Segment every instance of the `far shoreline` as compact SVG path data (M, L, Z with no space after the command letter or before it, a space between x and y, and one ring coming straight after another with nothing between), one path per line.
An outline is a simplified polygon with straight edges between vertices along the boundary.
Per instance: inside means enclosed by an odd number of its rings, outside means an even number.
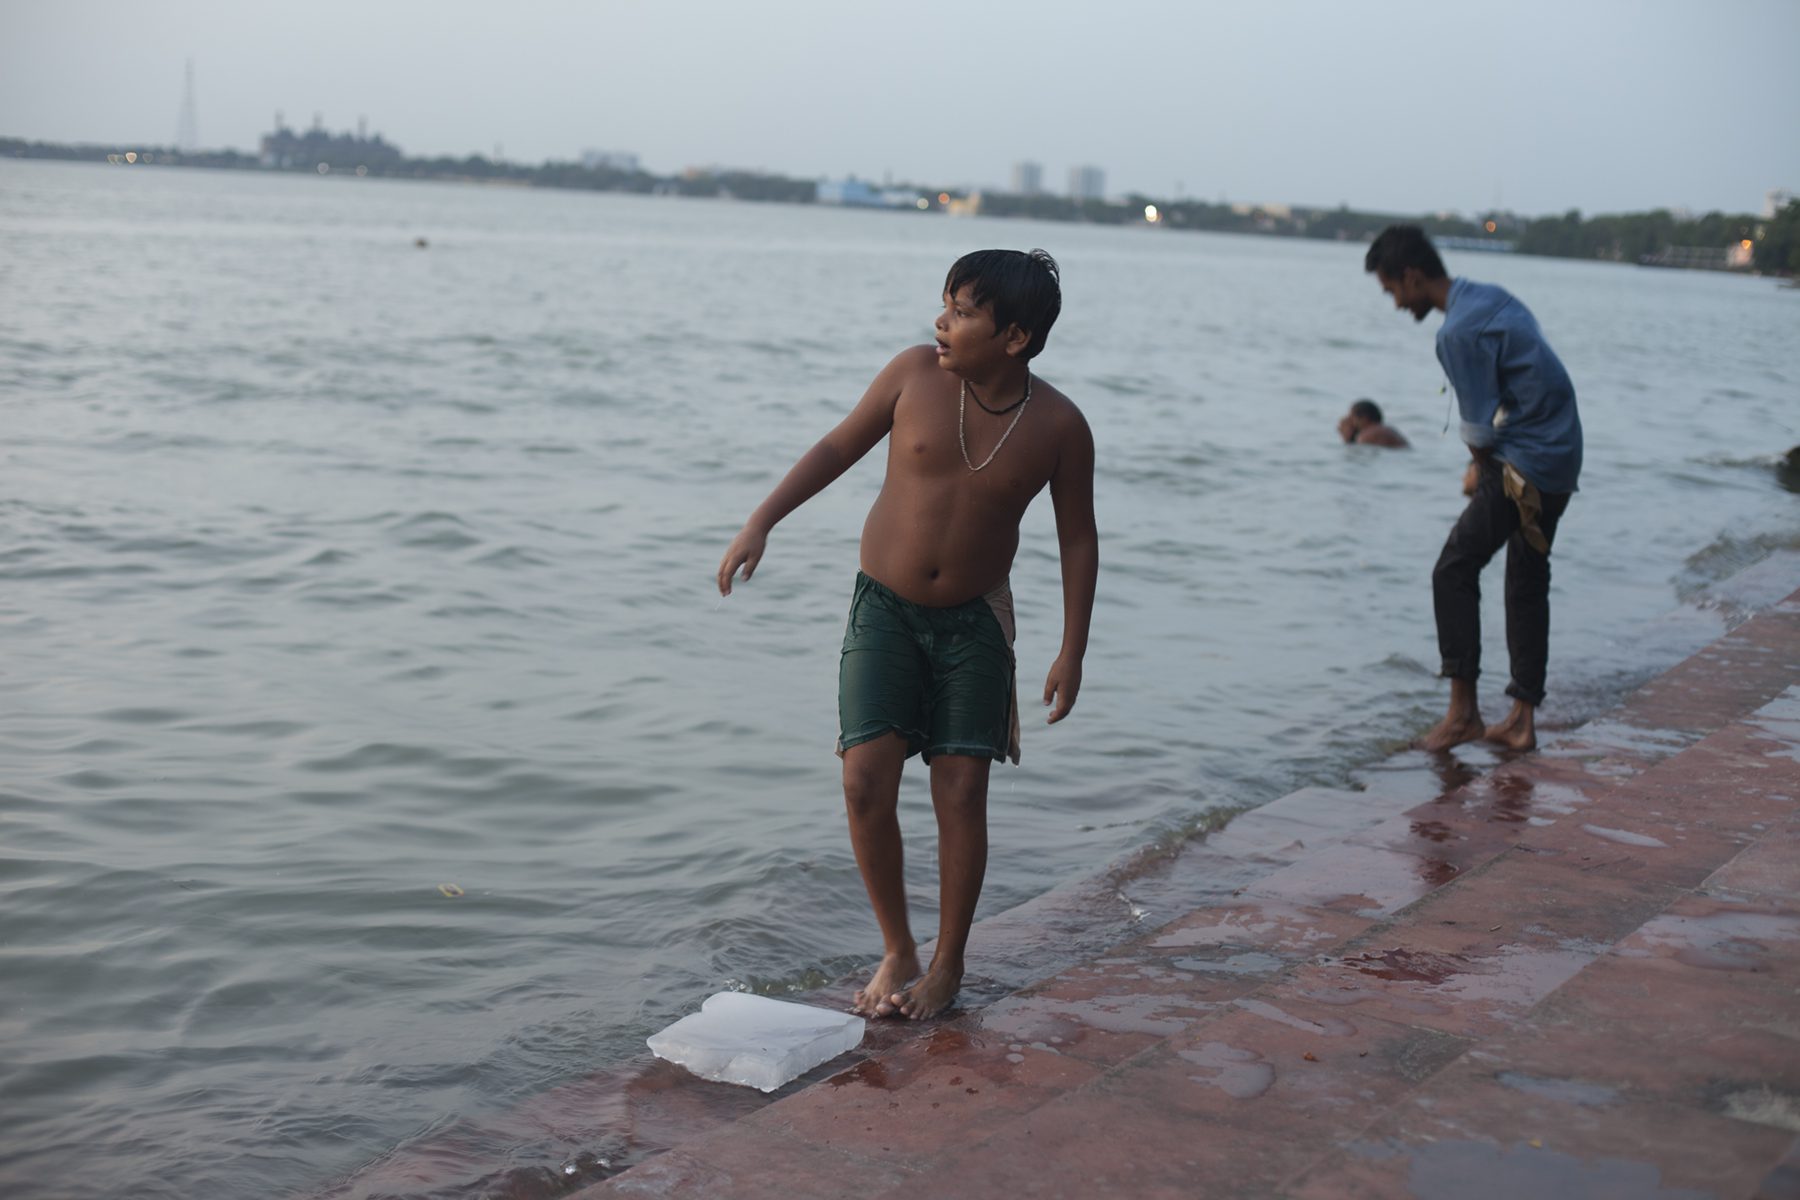
M553 162L531 165L482 158L405 158L385 142L363 144L347 136L319 142L325 158L309 167L233 150L181 152L166 147L51 143L0 136L0 158L124 167L172 167L289 175L423 181L808 206L908 214L1022 218L1057 223L1120 226L1154 231L1227 233L1362 245L1395 221L1418 224L1439 243L1460 252L1512 254L1757 276L1790 277L1800 265L1800 200L1791 201L1772 217L1714 212L1693 219L1663 209L1583 218L1579 210L1533 218L1495 209L1468 219L1454 212L1411 214L1271 203L1251 204L1163 198L1133 193L1111 200L915 185L863 189L867 199L833 203L820 198L821 181L750 171L707 169L661 177L644 171ZM366 148L376 165L357 161Z

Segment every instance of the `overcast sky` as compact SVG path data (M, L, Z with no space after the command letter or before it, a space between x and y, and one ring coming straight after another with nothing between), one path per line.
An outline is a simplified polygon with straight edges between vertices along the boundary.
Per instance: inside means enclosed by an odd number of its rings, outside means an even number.
M1578 207L1589 213L1669 207L1759 212L1768 188L1800 189L1800 0L1510 0L1506 3L1235 0L1229 3L1020 0L656 0L355 0L0 0L0 135L59 141L174 143L187 58L194 59L201 144L252 149L279 109L290 125L353 129L359 115L410 154L503 152L519 162L574 158L586 147L636 152L653 172L714 163L805 176L855 175L942 185L1006 186L1016 160L1036 160L1057 191L1077 163L1103 168L1109 191L1416 212L1504 207L1533 215Z

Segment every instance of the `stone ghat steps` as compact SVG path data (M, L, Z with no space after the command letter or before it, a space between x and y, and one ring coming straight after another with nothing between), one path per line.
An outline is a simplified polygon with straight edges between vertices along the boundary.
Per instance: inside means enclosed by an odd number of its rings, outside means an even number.
M1007 977L1064 937L1074 948L1056 974L927 1028L881 1022L852 1066L699 1134L578 1195L765 1196L1594 1196L1800 1196L1800 604L1798 592L1656 679L1613 714L1475 778L1464 772L1421 803L1418 784L1358 793L1310 788L1245 815L1196 850L1079 883L979 926L973 945ZM1125 916L1093 922L1095 904L1111 901Z

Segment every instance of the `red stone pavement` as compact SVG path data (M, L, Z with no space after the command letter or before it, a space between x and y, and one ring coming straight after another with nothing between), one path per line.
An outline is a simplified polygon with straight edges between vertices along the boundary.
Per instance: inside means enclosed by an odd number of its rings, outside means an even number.
M1642 688L1620 710L1481 774L1446 761L1435 788L1373 770L1363 793L1310 788L1245 815L1199 847L1141 877L1109 875L977 927L976 950L1044 952L1044 929L1104 889L1202 898L1174 920L1069 935L1082 952L1054 974L934 1024L874 1023L863 1047L764 1104L735 1089L665 1076L659 1113L688 1104L685 1141L575 1195L749 1197L1494 1197L1800 1197L1800 591Z

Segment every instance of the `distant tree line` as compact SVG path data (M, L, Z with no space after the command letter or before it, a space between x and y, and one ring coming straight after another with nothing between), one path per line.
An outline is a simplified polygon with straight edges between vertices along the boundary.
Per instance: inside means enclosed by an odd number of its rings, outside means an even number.
M139 154L143 162L165 165L199 166L230 169L254 167L259 165L257 156L231 149L181 152L172 148L146 147L139 145L75 145L39 142L16 138L0 137L0 157L47 159L70 161L106 162L111 155L122 158L127 154Z
M1756 242L1755 261L1757 268L1767 272L1800 275L1800 200L1793 200L1783 207L1765 225L1762 237Z
M1674 247L1723 249L1756 237L1760 219L1747 214L1729 215L1714 211L1697 218L1678 218L1667 209L1641 213L1600 215L1584 219L1578 209L1559 216L1539 218L1527 223L1517 241L1517 252L1547 256L1638 262Z

